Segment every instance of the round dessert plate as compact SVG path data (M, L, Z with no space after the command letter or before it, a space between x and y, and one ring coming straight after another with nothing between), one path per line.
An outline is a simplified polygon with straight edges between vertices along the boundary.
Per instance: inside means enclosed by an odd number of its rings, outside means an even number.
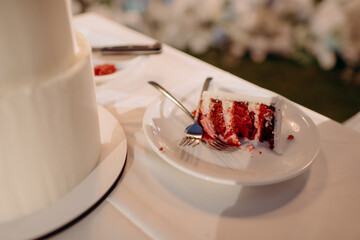
M136 75L142 68L148 56L137 55L103 55L97 52L92 53L93 66L107 64L113 64L117 69L115 73L104 75L94 77L96 84L102 84L112 80L126 81L127 82L131 81L132 75ZM91 47L101 47L122 45L125 43L115 36L112 36L107 33L103 33L97 29L86 28L79 26L75 27L88 41Z
M65 196L48 206L16 220L0 224L0 239L33 239L42 237L65 228L80 219L99 204L115 186L119 180L124 168L126 162L127 148L127 142L122 128L116 118L104 108L99 106L99 115L101 134L102 152L98 164L92 172L76 187Z
M284 153L280 155L268 148L267 144L256 144L244 143L239 151L229 153L213 150L201 144L196 147L179 147L178 143L184 135L184 130L191 122L190 118L172 102L161 95L154 100L146 110L143 120L143 128L148 141L155 152L171 165L191 175L210 181L224 184L263 185L284 181L300 174L310 167L318 153L320 148L320 139L318 129L311 119L289 100L284 99L281 137ZM191 111L195 109L200 96L199 88L192 90L187 88L172 93L177 98ZM233 86L227 88L212 81L211 90L219 91L238 92ZM255 89L258 95L262 89ZM270 92L264 90L264 95Z

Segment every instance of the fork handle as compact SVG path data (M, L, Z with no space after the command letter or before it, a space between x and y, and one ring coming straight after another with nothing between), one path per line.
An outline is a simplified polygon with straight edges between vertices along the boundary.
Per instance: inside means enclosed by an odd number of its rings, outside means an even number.
M212 79L212 77L208 77L205 81L200 95L200 98L197 109L195 114L194 121L197 122L199 117L200 104L201 102L202 93L207 90L209 86Z
M165 96L173 102L178 106L188 115L193 119L194 119L194 117L181 103L166 90L160 85L157 83L153 81L149 81L148 83L153 86L157 89Z

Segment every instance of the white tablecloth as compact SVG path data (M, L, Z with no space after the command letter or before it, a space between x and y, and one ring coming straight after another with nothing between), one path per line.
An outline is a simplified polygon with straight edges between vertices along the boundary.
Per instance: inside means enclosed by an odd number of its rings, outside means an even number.
M182 172L165 162L152 150L145 137L142 127L143 115L148 105L161 94L145 82L155 80L172 91L192 82L200 85L208 75L218 79L234 80L253 88L252 84L167 46L164 46L163 54L150 56L131 73L127 77L127 85L123 84L121 79L97 85L97 100L116 117L124 129L128 142L128 155L125 171L117 187L103 203L86 217L68 229L54 236L53 239L277 239L360 239L360 134L345 127L315 112L300 106L315 122L320 132L321 140L321 150L310 170L290 180L276 184L253 187L224 185L205 181ZM95 14L83 14L74 19L76 28L95 30L118 38L125 43L150 43L154 40Z

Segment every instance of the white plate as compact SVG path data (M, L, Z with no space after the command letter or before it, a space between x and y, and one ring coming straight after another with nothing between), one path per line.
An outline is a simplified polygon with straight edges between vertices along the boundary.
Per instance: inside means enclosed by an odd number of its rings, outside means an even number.
M114 64L117 69L116 73L106 75L98 76L94 77L96 84L102 84L111 80L116 80L130 82L134 82L131 79L132 75L137 73L141 70L144 63L148 56L114 55L106 56L99 53L93 52L92 55L93 66L105 64ZM121 45L125 44L120 39L116 37L100 31L95 29L91 29L90 27L86 28L80 26L76 26L77 31L78 31L86 38L89 43L91 47L100 47Z
M88 211L95 207L98 202L108 193L119 179L121 173L125 165L127 150L127 143L125 135L117 119L110 113L102 107L99 106L99 115L101 134L102 151L99 162L95 169L76 187L70 192L62 198L50 205L22 218L6 223L0 224L0 239L32 239L41 237L58 229L63 228L68 224L76 220Z
M143 120L143 127L147 138L151 146L157 154L170 164L179 169L189 174L206 180L224 184L265 185L287 180L298 175L308 169L314 160L320 149L320 137L316 126L311 119L292 103L284 98L283 118L282 123L282 135L281 137L284 141L284 153L280 155L272 151L266 146L257 146L251 151L246 150L246 148L236 152L228 153L212 150L201 144L197 147L180 147L177 145L184 134L184 128L191 122L188 116L169 100L162 96L155 99L146 110ZM182 91L172 92L175 97L182 96L181 100L192 111L196 106L199 95L199 90L192 90L188 88ZM234 88L225 88L221 86L214 86L214 80L212 86L212 90L221 89L222 91L237 92ZM290 134L294 136L294 140L286 140Z

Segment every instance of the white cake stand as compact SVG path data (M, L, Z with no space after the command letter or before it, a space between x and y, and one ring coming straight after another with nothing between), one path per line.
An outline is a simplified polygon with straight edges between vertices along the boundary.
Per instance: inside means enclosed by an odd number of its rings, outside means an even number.
M101 135L102 151L99 163L91 173L76 187L66 195L52 204L33 213L13 221L0 224L0 239L33 239L47 237L63 230L83 218L99 205L110 193L115 187L122 175L126 161L127 151L127 143L125 135L121 126L115 117L104 108L99 105L99 115Z

